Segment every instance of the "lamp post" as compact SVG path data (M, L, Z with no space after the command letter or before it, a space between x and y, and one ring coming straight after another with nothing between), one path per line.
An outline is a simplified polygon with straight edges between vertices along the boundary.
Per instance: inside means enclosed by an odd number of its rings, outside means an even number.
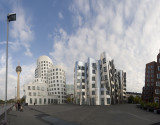
M6 48L6 78L5 91L5 122L7 125L7 110L6 106L7 100L7 88L8 74L8 36L9 22L11 21L15 21L16 19L16 14L14 13L9 13L7 16L7 35Z

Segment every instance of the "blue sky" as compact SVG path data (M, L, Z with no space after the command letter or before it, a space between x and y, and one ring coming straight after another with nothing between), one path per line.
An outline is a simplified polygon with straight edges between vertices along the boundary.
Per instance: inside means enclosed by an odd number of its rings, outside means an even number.
M103 51L107 52L114 61L117 69L121 69L127 72L127 91L141 92L142 88L144 85L144 78L145 64L154 60L156 60L156 57L159 51L160 35L160 11L159 7L160 1L155 0L151 1L127 0L63 0L1 0L0 3L0 94L0 99L4 97L5 69L5 54L6 30L7 26L6 19L7 14L12 12L17 14L17 20L14 22L10 22L9 27L9 58L8 95L9 98L13 98L15 90L14 89L17 83L17 78L15 70L18 63L19 62L22 67L21 80L21 97L23 94L23 85L33 80L34 76L34 71L36 67L36 61L39 56L46 55L52 59L54 64L60 64L64 66L66 70L67 84L73 84L73 75L74 63L78 60L86 62L88 57L99 59L100 55Z

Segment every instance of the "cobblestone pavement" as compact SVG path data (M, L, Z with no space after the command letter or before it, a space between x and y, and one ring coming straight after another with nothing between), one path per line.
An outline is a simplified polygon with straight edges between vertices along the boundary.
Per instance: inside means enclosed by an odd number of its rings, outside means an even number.
M26 106L23 112L14 111L10 111L9 115L8 113L8 118L10 125L47 125L45 124L54 125L149 125L153 124L158 125L158 122L160 122L160 115L149 112L136 108L136 105L130 104L124 104L122 105L102 106L89 106L69 105L55 105L35 106Z

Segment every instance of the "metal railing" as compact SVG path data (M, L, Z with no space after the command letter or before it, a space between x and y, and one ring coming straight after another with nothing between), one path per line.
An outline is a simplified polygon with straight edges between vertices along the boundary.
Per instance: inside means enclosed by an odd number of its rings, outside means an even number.
M4 104L2 105L1 103L0 108L0 125L5 125L4 121L5 111L5 105ZM14 105L15 104L7 104L6 108L7 112L11 110Z

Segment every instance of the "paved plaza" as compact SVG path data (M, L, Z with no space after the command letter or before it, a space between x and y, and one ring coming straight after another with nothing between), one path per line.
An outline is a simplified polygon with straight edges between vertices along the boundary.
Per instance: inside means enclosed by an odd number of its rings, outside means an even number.
M145 111L135 107L137 106L133 104L114 105L108 106L85 106L73 105L69 105L65 104L67 105L56 105L36 106L25 106L23 112L21 112L13 110L9 112L8 116L9 124L12 125L150 125L154 124L157 125L160 121L160 115Z

